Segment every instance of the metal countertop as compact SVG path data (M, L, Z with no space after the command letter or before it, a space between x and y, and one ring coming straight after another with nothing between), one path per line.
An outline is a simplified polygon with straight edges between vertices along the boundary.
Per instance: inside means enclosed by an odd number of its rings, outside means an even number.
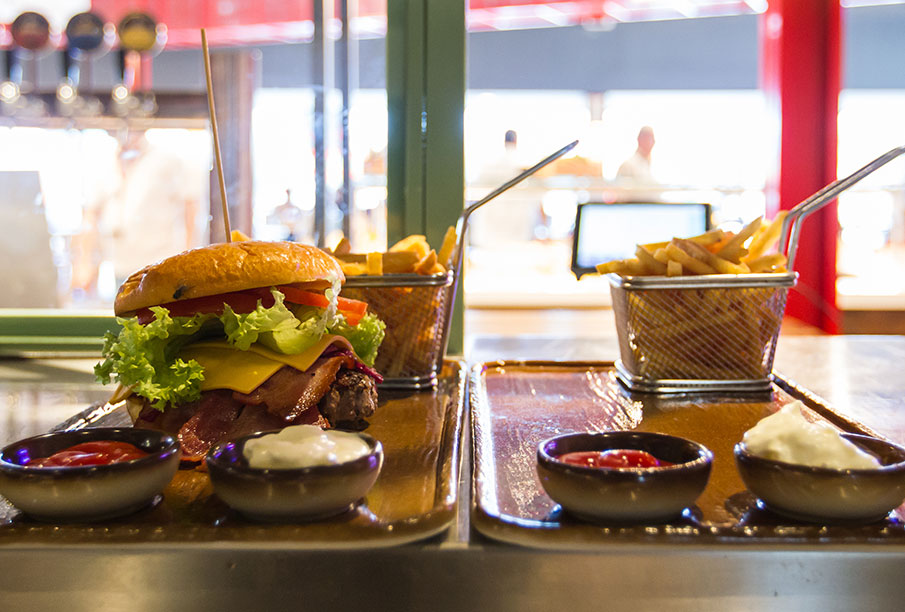
M905 547L886 545L679 545L613 544L590 552L542 551L497 544L471 531L468 521L470 502L470 447L465 440L458 520L448 532L419 544L360 552L294 550L292 545L156 545L0 546L0 610L115 610L284 609L455 610L595 610L629 606L634 610L897 610L905 596ZM781 337L775 369L833 404L860 407L868 421L905 432L905 387L905 337L848 337ZM91 362L83 360L34 359L0 361L0 443L43 431L107 394L89 376ZM618 352L615 337L582 338L479 336L468 347L469 363L502 359L613 360Z

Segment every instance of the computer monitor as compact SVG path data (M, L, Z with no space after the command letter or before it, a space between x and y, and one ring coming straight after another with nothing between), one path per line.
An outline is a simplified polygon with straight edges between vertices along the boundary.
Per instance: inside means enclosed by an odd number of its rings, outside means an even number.
M676 237L687 237L702 233L710 229L710 205L701 203L587 203L578 205L574 230L571 268L577 277L596 271L596 265L606 261L633 257L638 244L664 241Z

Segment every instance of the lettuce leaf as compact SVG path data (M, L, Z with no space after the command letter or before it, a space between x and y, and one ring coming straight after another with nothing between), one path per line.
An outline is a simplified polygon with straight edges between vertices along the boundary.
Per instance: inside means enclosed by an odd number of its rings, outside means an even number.
M323 309L308 307L297 307L295 311L294 319L296 326L291 328L283 328L270 330L260 334L258 341L265 346L275 351L285 354L294 354L303 352L318 341L327 331L326 322L323 316Z
M246 314L236 314L230 306L226 305L220 318L223 323L228 342L240 350L248 350L252 344L258 340L261 333L266 332L283 332L297 329L299 321L289 309L285 306L283 294L276 290L271 290L275 300L274 306L266 309L259 299L256 310Z
M385 324L372 313L365 315L356 326L350 326L343 315L337 312L335 308L319 308L294 305L291 312L284 304L284 295L276 290L272 290L275 300L273 307L265 308L259 303L256 310L247 314L235 314L228 306L222 318L228 342L243 350L247 350L253 342L258 342L275 351L285 354L295 354L300 353L312 346L325 334L338 335L347 338L358 356L367 366L373 366L379 346L385 335ZM335 293L328 289L325 293L331 300L331 304L336 304Z
M95 375L100 382L107 384L114 380L149 400L156 409L163 410L168 403L182 403L198 400L204 375L203 369L195 360L181 360L177 354L189 342L225 335L228 342L240 350L248 350L255 341L284 354L302 353L326 334L340 335L348 339L358 357L368 366L373 366L377 350L385 335L385 324L370 312L355 326L350 326L336 308L337 286L325 292L331 303L328 308L294 306L292 311L285 305L283 294L275 289L271 289L275 302L272 307L264 307L260 301L253 312L237 314L227 304L222 314L197 314L191 317L171 317L165 308L152 307L156 319L143 326L135 319L116 319L123 328L119 334L106 333L102 354L105 360L95 366Z
M341 317L342 321L329 329L329 333L339 335L348 339L358 357L368 366L373 367L380 345L385 337L385 323L372 313L367 313L356 326L351 326Z
M133 392L150 400L155 408L162 410L168 402L188 402L200 398L200 384L203 379L203 370L195 360L186 361L178 358L176 353L191 339L209 334L211 326L205 326L216 315L208 314L197 314L191 317L171 317L165 308L154 307L155 320L143 326L134 318L116 318L122 329L118 335L109 332L105 334L102 352L105 360L94 367L95 375L100 382L107 384L114 379L121 384L132 388Z

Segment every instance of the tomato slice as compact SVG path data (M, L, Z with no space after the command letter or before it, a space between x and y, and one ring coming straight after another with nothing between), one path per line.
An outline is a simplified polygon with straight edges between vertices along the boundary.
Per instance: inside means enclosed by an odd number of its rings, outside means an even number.
M276 288L286 296L286 301L302 305L307 305L325 308L329 305L329 301L324 295L309 291L296 288L289 286L279 286ZM359 318L365 314L369 305L362 301L340 297L337 297L337 308L344 314L348 313L360 315Z
M353 327L357 325L363 317L363 315L352 313L345 311L339 311L345 317L346 321L349 325Z
M324 295L309 291L287 286L278 286L277 289L284 294L286 301L297 304L325 308L329 305L329 301Z
M173 317L179 316L188 317L198 313L222 313L224 304L228 304L236 313L248 313L255 309L260 299L265 307L271 307L275 302L269 290L255 289L241 292L235 292L195 298L160 304L161 307L166 308ZM146 324L154 320L154 315L148 307L137 311L136 316L141 324Z
M269 288L259 288L249 290L181 300L159 305L168 310L171 316L191 316L197 313L222 313L224 304L228 304L236 313L243 314L255 310L259 299L264 307L269 308L275 303ZM325 308L329 306L329 300L322 294L287 286L279 286L276 288L284 294L286 302L307 306ZM338 310L344 315L349 325L356 326L368 309L367 302L339 297L337 301ZM154 320L154 314L148 307L136 312L139 323L146 324Z
M349 312L361 315L362 317L367 311L369 305L365 302L357 300L340 297L337 299L339 311Z

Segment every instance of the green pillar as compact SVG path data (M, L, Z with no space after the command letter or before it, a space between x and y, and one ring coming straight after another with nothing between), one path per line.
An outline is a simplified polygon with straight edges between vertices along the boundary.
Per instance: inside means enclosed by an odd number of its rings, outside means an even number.
M433 247L439 247L447 227L455 223L464 206L464 157L463 134L465 77L465 0L389 0L387 7L387 86L389 121L387 182L388 240L390 244L409 234L425 234ZM461 277L449 345L450 354L461 354L463 346L462 278Z

